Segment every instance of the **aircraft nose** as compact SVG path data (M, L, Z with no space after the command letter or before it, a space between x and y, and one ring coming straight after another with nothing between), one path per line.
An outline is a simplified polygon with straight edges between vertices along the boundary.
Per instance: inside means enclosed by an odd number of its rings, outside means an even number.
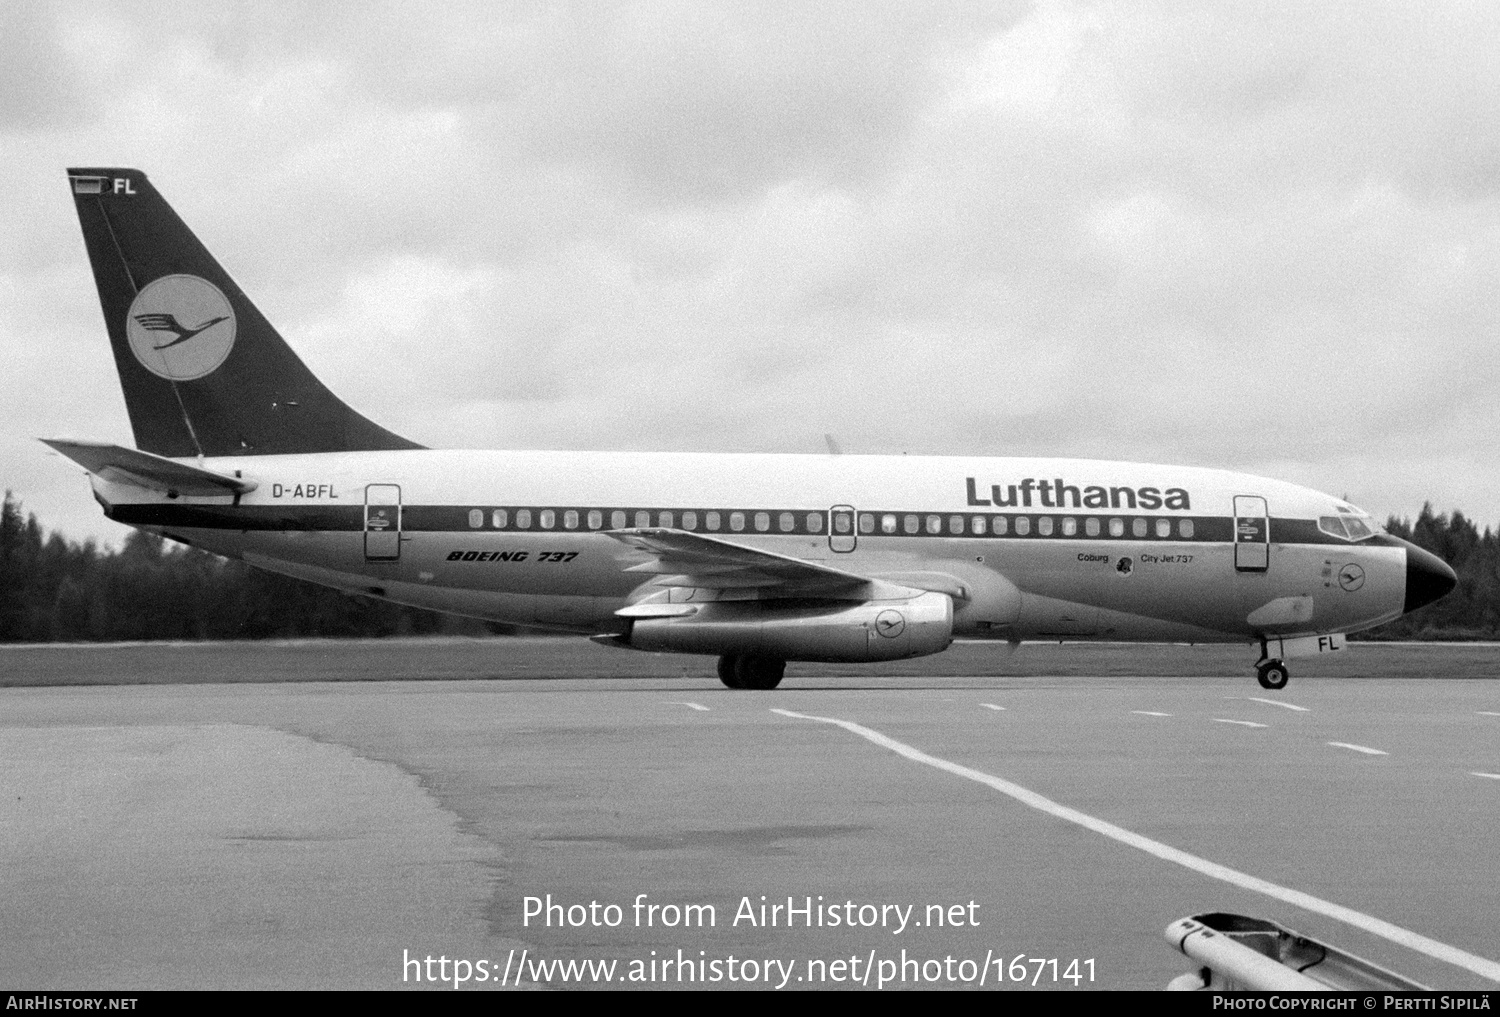
M1407 556L1405 597L1403 612L1409 613L1444 596L1456 586L1457 577L1453 569L1435 555L1403 540L1406 546Z

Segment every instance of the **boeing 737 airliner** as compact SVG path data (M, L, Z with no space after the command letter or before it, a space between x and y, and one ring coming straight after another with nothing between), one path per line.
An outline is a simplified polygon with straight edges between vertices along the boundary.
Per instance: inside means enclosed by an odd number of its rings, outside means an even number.
M67 171L137 446L59 439L46 443L83 467L108 518L255 566L358 594L462 615L587 634L604 643L644 650L718 655L720 678L732 689L769 689L779 684L787 661L884 661L941 652L955 639L1237 642L1259 647L1259 683L1274 690L1287 684L1286 659L1340 649L1346 634L1380 624L1443 596L1457 580L1442 560L1383 531L1369 515L1340 499L1282 482L1219 470L1067 459L431 450L392 433L352 410L319 382L139 170L102 168Z

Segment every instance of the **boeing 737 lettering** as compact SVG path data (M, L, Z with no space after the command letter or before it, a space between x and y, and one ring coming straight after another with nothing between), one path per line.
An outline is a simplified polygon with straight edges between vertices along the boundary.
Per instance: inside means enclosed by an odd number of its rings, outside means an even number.
M258 567L353 593L460 615L584 634L617 647L718 656L718 675L731 689L773 689L790 661L873 662L940 653L956 639L1240 643L1259 648L1258 679L1268 689L1287 684L1287 659L1342 649L1346 637L1443 597L1457 580L1442 560L1385 532L1368 514L1338 498L1275 480L1221 470L1071 459L435 450L400 437L356 413L320 382L137 169L69 169L68 173L137 447L57 438L46 443L87 470L95 496L108 518Z

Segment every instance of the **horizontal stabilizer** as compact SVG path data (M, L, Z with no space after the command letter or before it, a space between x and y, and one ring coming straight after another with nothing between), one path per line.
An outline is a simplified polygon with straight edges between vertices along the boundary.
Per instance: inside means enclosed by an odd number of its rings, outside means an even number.
M112 444L58 439L41 439L44 443L98 477L107 481L127 483L153 490L161 491L171 496L211 496L249 493L258 486L256 482L218 473L153 454Z

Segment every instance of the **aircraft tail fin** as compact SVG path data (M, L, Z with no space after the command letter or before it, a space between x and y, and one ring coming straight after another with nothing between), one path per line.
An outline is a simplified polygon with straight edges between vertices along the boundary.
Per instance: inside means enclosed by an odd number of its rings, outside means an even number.
M309 370L139 170L123 168L79 168L67 170L138 449L167 457L277 454L422 448L361 416L326 388Z

